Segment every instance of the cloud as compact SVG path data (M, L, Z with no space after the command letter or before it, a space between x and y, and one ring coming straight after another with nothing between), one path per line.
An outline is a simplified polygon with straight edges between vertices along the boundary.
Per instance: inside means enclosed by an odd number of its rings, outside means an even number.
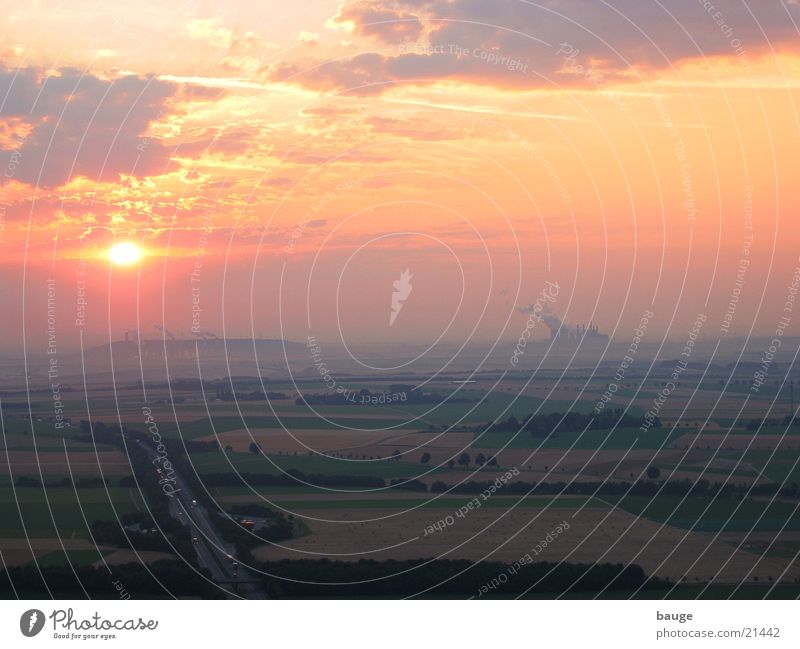
M22 120L29 126L29 131L14 148L6 145L0 150L0 163L15 161L13 179L24 183L49 187L61 186L76 177L85 177L97 181L116 181L122 173L138 177L164 173L171 169L170 151L159 139L145 136L150 124L169 113L169 101L179 95L179 85L149 77L129 75L110 79L104 79L75 69L65 68L54 74L44 74L32 67L13 71L0 68L0 96L5 98L0 105L0 119L5 121Z
M171 150L175 156L197 158L206 154L210 155L217 154L229 156L236 156L246 153L250 148L254 138L252 133L241 130L222 132L209 130L200 137L184 139Z
M298 35L298 40L303 43L310 45L317 45L319 38L319 34L305 30L301 30Z
M477 45L488 42L509 54L520 55L529 39L539 39L555 47L564 40L580 50L587 60L595 60L617 68L630 66L665 67L679 60L735 54L736 39L754 55L769 50L770 46L798 46L796 29L791 19L800 20L800 10L796 7L788 7L780 0L762 0L747 2L740 0L717 0L707 3L709 10L699 0L672 0L668 3L643 2L639 0L543 0L536 4L525 2L487 3L476 0L453 0L449 2L424 2L428 15L438 23L430 41L435 44L458 43Z
M286 151L276 150L275 155L285 161L301 165L323 165L337 163L379 163L391 160L390 156L354 150L342 152L338 150L333 151L323 150L316 151L310 150L291 149Z
M556 0L493 2L482 0L411 0L392 2L358 0L341 6L332 22L347 26L355 34L373 37L395 46L394 51L362 53L343 59L281 62L268 70L269 78L320 91L362 95L378 95L398 84L424 85L441 80L453 80L501 88L528 89L554 86L599 87L611 82L631 81L681 61L726 56L742 62L772 51L800 50L795 24L800 21L800 6L773 0L746 3L741 0L715 0L710 10L697 0L676 0L662 4L630 0Z
M234 41L234 35L232 30L226 27L221 26L218 19L193 19L186 24L186 32L191 39L204 41L215 47L224 48L230 48Z
M370 116L363 120L373 131L418 141L436 141L462 138L464 133L443 128L432 129L421 127L419 121L375 116Z
M33 222L50 221L59 214L71 219L84 219L90 211L93 218L99 222L105 221L108 213L111 209L108 205L100 201L82 201L71 198L62 199L57 196L46 194L37 198L27 197L10 202L4 212L4 219L8 221L24 222L29 221Z
M460 55L452 54L446 50L437 50L426 54L406 53L395 56L371 52L359 54L350 58L314 62L308 66L293 64L279 64L269 71L269 80L297 84L313 90L363 96L378 95L398 84L424 85L440 81L451 80L505 87L529 88L541 84L541 80L526 75L527 61L482 50L474 54L468 49Z
M264 178L259 181L259 186L270 187L287 187L295 184L297 182L295 180L286 176L280 176L274 177Z
M374 37L383 42L392 44L418 40L424 28L418 16L392 7L384 7L378 2L356 2L351 4L344 4L332 22L348 26L357 34Z

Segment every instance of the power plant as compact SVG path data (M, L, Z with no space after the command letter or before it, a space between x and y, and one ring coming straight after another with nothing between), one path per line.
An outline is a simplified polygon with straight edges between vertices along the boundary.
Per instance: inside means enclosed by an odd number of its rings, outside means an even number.
M577 324L573 326L562 321L550 308L549 304L544 304L539 315L541 321L549 328L551 344L565 344L569 343L575 345L582 343L587 344L595 344L600 343L605 344L609 342L609 336L599 332L597 325L590 322L586 325ZM530 314L533 310L530 306L516 309L521 313Z

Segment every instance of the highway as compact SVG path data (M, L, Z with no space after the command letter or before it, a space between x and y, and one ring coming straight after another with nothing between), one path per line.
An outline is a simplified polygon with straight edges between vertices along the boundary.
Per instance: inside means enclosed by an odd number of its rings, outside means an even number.
M266 594L253 582L257 577L241 566L233 545L225 542L220 538L212 524L210 514L199 502L187 483L177 471L174 466L169 478L174 478L175 494L166 496L170 500L169 508L171 515L184 526L189 528L193 538L198 539L194 545L199 565L208 570L214 580L226 590L231 598L241 597L249 599L266 599ZM158 457L157 453L147 445L135 440L154 460ZM154 462L154 479L161 479L161 475L157 473L158 464Z

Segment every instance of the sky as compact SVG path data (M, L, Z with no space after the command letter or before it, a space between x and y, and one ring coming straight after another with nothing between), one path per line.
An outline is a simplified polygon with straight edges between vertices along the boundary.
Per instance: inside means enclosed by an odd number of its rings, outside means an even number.
M549 285L559 286L551 309L569 323L594 322L617 340L628 341L646 309L654 312L650 335L682 340L700 313L709 317L700 337L773 336L782 316L790 316L787 333L800 333L800 316L785 308L800 264L798 161L799 157L800 7L795 0L577 0L272 2L136 2L11 2L0 11L0 260L3 277L0 299L8 310L1 350L45 348L49 307L63 345L121 339L126 329L159 338L158 324L183 337L204 334L391 344L515 340L526 327L525 308ZM143 258L126 266L108 253L124 241L138 245ZM405 270L411 275L400 312L392 319L394 291Z

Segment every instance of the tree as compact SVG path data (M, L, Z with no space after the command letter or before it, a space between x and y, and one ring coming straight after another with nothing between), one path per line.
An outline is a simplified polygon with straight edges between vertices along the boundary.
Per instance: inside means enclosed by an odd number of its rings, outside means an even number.
M496 457L493 456L488 459L487 464L489 466L497 466L498 463Z
M431 457L430 453L426 452L424 453L423 453L420 459L421 464L427 464L431 461Z
M479 453L476 457L475 459L475 463L480 466L481 466L486 462L486 458L483 453Z
M463 452L459 458L458 463L458 464L462 466L468 466L470 463L471 459L469 454L465 452L464 453Z
M233 447L230 445L226 445L225 448L226 453L229 453L233 451Z
M646 472L648 477L653 480L657 479L661 474L660 470L656 467L652 465L648 467Z
M447 461L448 468L452 469L454 467L455 463L455 462L452 458Z
M402 457L402 455L399 450L394 450L392 453L391 459L392 459L399 462Z
M260 445L255 442L251 442L249 446L249 451L255 455L257 455L260 453L261 449Z

